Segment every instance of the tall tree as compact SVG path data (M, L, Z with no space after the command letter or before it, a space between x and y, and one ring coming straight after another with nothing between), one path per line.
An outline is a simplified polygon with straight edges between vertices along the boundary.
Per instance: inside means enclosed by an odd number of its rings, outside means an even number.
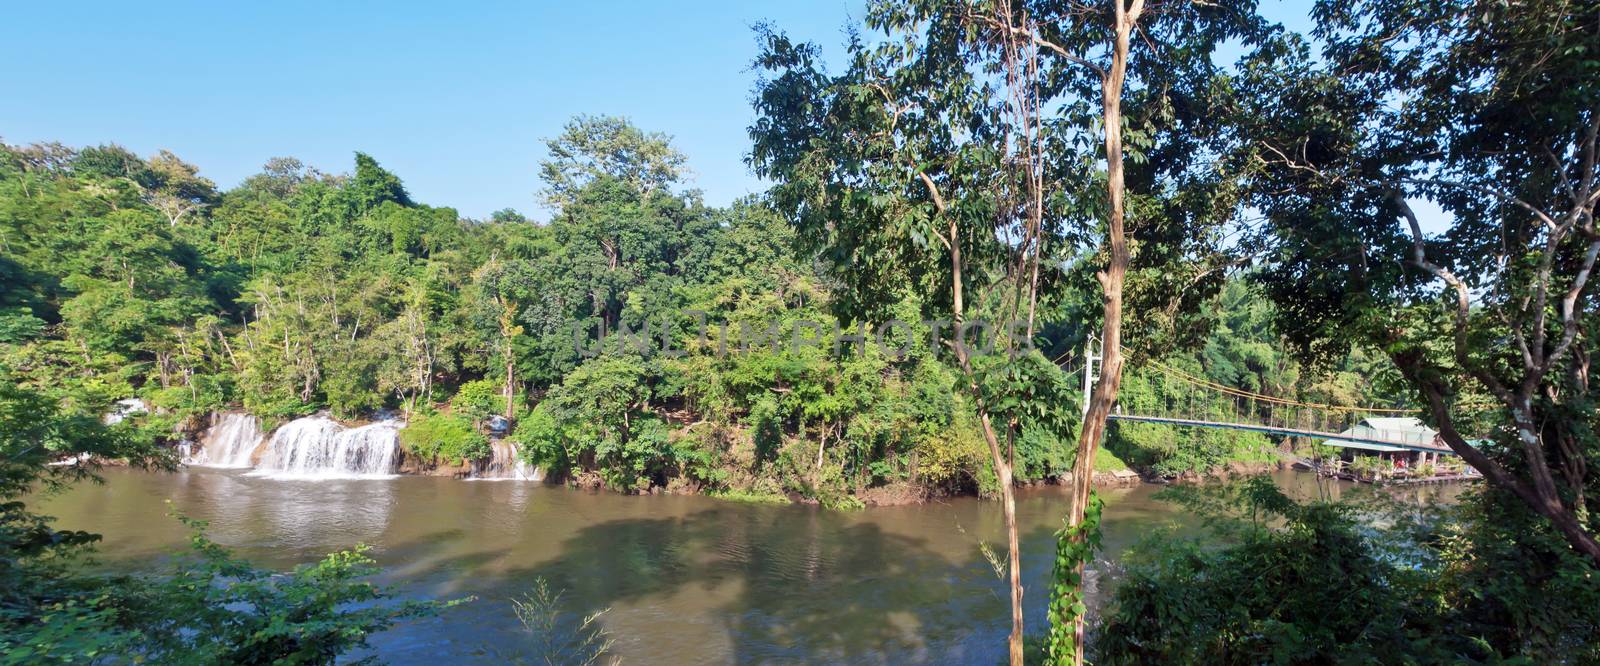
M1239 201L1234 184L1237 168L1228 158L1228 139L1209 127L1233 108L1226 90L1226 65L1214 57L1218 46L1229 39L1251 44L1262 29L1251 2L1163 2L1148 6L1144 0L1112 0L1106 4L1060 1L998 0L987 14L975 14L972 21L993 31L1012 95L1009 106L1026 140L1029 126L1035 127L1034 148L1014 151L1032 175L1022 181L1035 210L1042 211L1051 187L1064 188L1093 222L1061 232L1088 256L1077 267L1092 270L1098 287L1101 367L1078 433L1066 538L1083 544L1089 537L1085 530L1095 459L1120 388L1124 362L1124 329L1130 322L1146 337L1133 348L1152 349L1179 329L1182 315L1220 288L1228 265L1217 260L1218 231L1232 219ZM1054 633L1048 649L1053 661L1083 663L1085 616L1064 606L1070 617L1051 617L1058 625L1070 619L1071 634ZM1103 179L1062 174L1062 154L1045 149L1050 141L1075 140L1084 143L1068 168L1091 173L1084 160L1103 160ZM1070 564L1072 580L1081 581L1087 557ZM1085 140L1094 136L1090 128L1099 129L1098 151ZM1143 312L1127 313L1129 295ZM1143 283L1129 290L1130 271Z
M546 142L549 158L541 163L541 176L544 181L547 202L554 205L566 204L576 198L576 193L600 176L608 176L621 181L642 195L666 188L682 179L685 174L686 157L672 146L670 136L656 132L644 132L623 117L580 115L568 123L559 137Z
M516 412L517 370L518 352L525 329L520 322L523 304L533 289L529 272L521 262L507 262L492 258L473 274L474 283L469 297L473 320L494 357L498 359L502 375L503 416L508 419L514 418Z
M1040 298L1060 289L1066 265L1096 269L1105 364L1088 417L1079 431L1070 527L1083 522L1094 458L1120 381L1124 285L1130 266L1160 267L1149 272L1192 279L1168 292L1192 299L1220 286L1221 271L1193 270L1195 242L1210 240L1221 223L1231 219L1236 199L1219 164L1191 161L1219 155L1205 127L1219 105L1213 50L1224 40L1249 35L1258 26L1250 3L1105 3L995 1L976 4L928 0L873 3L867 26L890 37L874 46L852 38L850 69L835 77L821 71L816 49L770 33L759 66L773 75L758 88L753 163L777 183L772 198L793 219L801 244L820 255L850 290L838 300L847 315L867 316L912 290L924 291L931 314L951 319L958 328L975 314L991 317L1023 316L1031 335ZM1009 645L1013 664L1022 660L1022 591L1011 486L1010 442L1019 420L1001 413L1021 404L1034 411L1054 408L1049 376L1015 373L1028 387L1014 396L982 387L981 368L960 344L951 348L975 402L1001 490L1009 535L1013 629ZM1129 239L1125 132L1140 155L1168 158L1134 171L1153 251L1140 265ZM1133 33L1145 34L1152 49L1132 49ZM1077 618L1076 659L1081 659L1081 617ZM1135 113L1123 112L1127 97Z
M171 226L176 226L187 216L213 205L219 197L213 182L199 175L198 167L183 161L169 151L163 150L147 162L152 183L145 188L145 198L148 203L166 216Z
M1499 489L1545 519L1573 548L1600 564L1592 467L1600 458L1590 380L1597 309L1592 277L1600 243L1593 212L1600 193L1596 154L1600 122L1600 4L1544 0L1529 2L1364 0L1316 5L1321 58L1296 39L1254 64L1244 85L1257 102L1247 127L1263 166L1256 203L1268 217L1263 236L1273 267L1261 277L1281 307L1281 326L1309 349L1337 352L1355 343L1381 348L1417 391L1446 443ZM1465 429L1477 411L1469 396L1484 396L1502 426L1483 433ZM1444 212L1437 218L1418 211L1429 200Z

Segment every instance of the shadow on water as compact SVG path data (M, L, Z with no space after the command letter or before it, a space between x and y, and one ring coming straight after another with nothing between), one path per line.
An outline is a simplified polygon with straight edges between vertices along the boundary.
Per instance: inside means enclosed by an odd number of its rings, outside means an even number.
M655 654L667 661L906 663L964 661L977 657L970 640L1007 612L999 594L970 594L973 585L994 577L985 561L951 562L927 549L924 540L887 533L875 523L853 520L851 516L802 507L754 507L730 505L670 518L612 520L583 527L562 542L560 556L541 565L507 572L502 581L507 589L531 588L537 578L545 580L584 612L612 607L607 625L624 654ZM654 611L634 612L659 598L700 607L700 617L664 618Z

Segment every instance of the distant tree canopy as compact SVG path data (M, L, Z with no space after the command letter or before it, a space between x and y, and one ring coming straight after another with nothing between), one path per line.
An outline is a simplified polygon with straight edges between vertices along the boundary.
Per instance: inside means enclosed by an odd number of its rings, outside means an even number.
M547 202L553 205L563 205L572 202L577 194L593 181L603 176L615 179L643 196L681 182L686 174L686 157L672 146L669 137L662 133L642 131L623 118L612 116L577 116L565 126L561 135L546 142L548 158L539 165Z
M482 434L491 415L511 418L525 455L561 474L629 490L673 484L841 501L881 485L909 484L923 492L995 491L972 401L959 395L954 362L946 350L919 348L900 360L853 347L718 354L719 348L740 348L742 329L809 321L849 333L852 325L836 315L840 298L855 293L829 276L782 216L759 197L711 208L681 189L682 157L664 138L614 118L579 118L561 139L546 172L564 198L545 225L507 209L477 221L412 200L400 178L363 153L347 175L323 173L291 158L275 158L235 188L218 192L170 153L145 160L118 146L73 149L51 145L0 148L0 274L0 364L23 386L64 390L87 406L138 395L175 418L233 407L278 420L326 409L348 419L395 407L429 424L404 442L415 455L443 464L488 455ZM1073 464L1057 432L1024 424L1016 445L1019 479L1054 479ZM1255 344L1254 357L1213 364L1219 381L1252 382L1259 367L1289 368L1269 327L1255 326L1244 343L1234 331L1215 345ZM1177 433L1146 434L1129 455L1167 470L1228 459L1238 447L1210 456L1176 455ZM1046 323L1065 314L1041 314L1042 347L1080 348L1084 327ZM907 293L880 314L916 323L930 310L921 297ZM1268 307L1241 285L1217 321ZM1288 395L1320 390L1291 371L1258 389ZM173 221L150 196L159 189L198 204ZM1064 381L1060 410L1076 409L1075 383ZM687 356L659 354L663 334L674 348ZM699 338L694 311L704 313L707 339Z

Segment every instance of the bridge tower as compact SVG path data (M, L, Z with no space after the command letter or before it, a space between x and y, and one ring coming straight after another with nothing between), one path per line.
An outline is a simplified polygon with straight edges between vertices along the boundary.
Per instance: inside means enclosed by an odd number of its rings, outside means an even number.
M1089 410L1090 401L1093 390L1094 384L1098 377L1095 372L1096 362L1103 360L1103 356L1098 349L1098 338L1093 332L1086 336L1085 351L1085 362L1083 372L1082 405L1082 416L1086 417Z

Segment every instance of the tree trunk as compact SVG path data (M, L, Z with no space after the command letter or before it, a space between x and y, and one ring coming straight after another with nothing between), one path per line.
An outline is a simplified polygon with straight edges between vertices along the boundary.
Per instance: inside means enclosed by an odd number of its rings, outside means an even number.
M504 388L505 407L504 408L504 418L509 421L513 418L514 414L515 382L514 377L514 360L509 357L506 361L506 380Z
M1024 620L1022 601L1024 592L1021 580L1019 538L1016 518L1012 469L994 431L989 410L975 379L966 346L958 340L951 346L965 377L979 417L983 435L990 452L998 483L1007 533L1009 582L1012 619L1012 631L1008 639L1009 663L1013 666L1024 666L1023 648ZM958 337L964 318L964 285L960 230L956 221L951 219L948 230L952 283L952 306L954 329ZM941 214L947 213L944 201L931 178L924 172L919 175L929 189L937 211Z
M1120 387L1122 364L1121 348L1122 298L1126 271L1130 260L1125 232L1125 183L1120 101L1124 86L1131 33L1143 8L1143 0L1135 0L1130 8L1123 5L1124 0L1112 0L1115 4L1115 41L1110 65L1103 81L1104 150L1106 155L1109 210L1108 232L1109 264L1099 276L1104 296L1101 372L1081 428L1072 478L1072 492L1068 525L1075 528L1083 523L1091 489L1094 459L1103 438L1108 418ZM1082 665L1084 658L1085 617L1081 614L1074 619L1074 664ZM1083 580L1084 562L1075 565L1079 581Z
M1538 514L1548 519L1572 548L1591 560L1596 566L1600 566L1600 540L1586 528L1573 509L1564 504L1554 486L1544 489L1537 484L1531 485L1518 479L1502 466L1470 444L1455 427L1444 400L1445 390L1426 377L1413 358L1391 357L1407 379L1419 387L1439 428L1441 439L1469 465L1481 472L1489 482L1510 491Z

